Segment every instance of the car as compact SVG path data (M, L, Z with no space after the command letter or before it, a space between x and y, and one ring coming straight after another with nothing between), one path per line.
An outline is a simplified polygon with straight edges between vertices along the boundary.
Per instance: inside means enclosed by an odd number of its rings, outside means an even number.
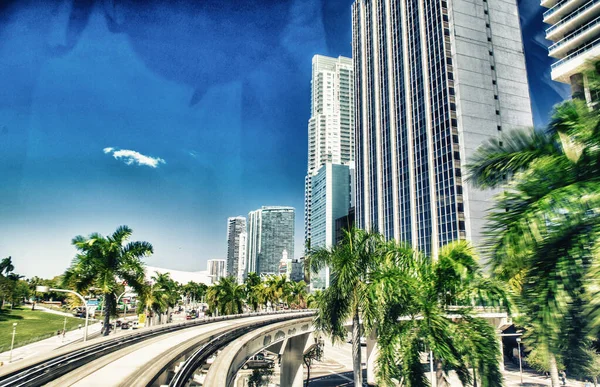
M242 368L245 369L253 369L270 368L274 368L274 361L265 357L263 353L259 353L246 361Z
M139 322L137 321L133 321L131 324L131 329L138 329L139 327Z
M121 325L121 329L125 330L128 329L129 329L129 323L127 322L123 322Z
M116 327L121 327L122 322L121 320L117 320L116 323Z

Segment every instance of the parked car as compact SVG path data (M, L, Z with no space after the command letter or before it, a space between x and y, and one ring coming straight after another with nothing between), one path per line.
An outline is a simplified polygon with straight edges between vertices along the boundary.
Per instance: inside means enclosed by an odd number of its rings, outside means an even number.
M139 327L139 322L137 321L133 321L131 324L131 329L138 329Z
M274 361L265 357L264 354L260 353L252 357L246 362L242 368L245 369L274 368Z
M121 326L121 330L122 329L124 330L129 329L129 323L127 322L122 322Z

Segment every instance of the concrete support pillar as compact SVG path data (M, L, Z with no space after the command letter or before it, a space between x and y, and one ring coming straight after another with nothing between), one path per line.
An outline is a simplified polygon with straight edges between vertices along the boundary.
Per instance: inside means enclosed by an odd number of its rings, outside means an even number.
M303 357L305 348L310 335L309 333L288 338L281 358L280 379L280 387L303 387Z
M584 76L581 72L576 74L574 74L570 77L571 89L571 94L574 99L586 100L586 97L584 83Z
M367 384L371 386L376 386L376 364L379 353L377 342L377 336L376 329L373 329L367 338L367 352L366 356L367 372Z

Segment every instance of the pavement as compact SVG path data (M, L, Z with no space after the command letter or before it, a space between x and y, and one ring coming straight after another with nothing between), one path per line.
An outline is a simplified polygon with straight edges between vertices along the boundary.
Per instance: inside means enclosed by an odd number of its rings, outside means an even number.
M81 321L81 328L66 332L64 336L55 336L29 344L19 347L14 349L12 355L12 363L38 355L51 352L57 349L82 340L84 332L84 318ZM94 323L90 322L88 329L88 340L99 335L102 325L98 322ZM45 312L69 317L73 317L72 314L54 310L42 306L36 305L36 309L41 310ZM10 358L10 351L0 353L0 363L7 364ZM129 331L117 329L117 334L123 334ZM115 333L111 331L111 336Z

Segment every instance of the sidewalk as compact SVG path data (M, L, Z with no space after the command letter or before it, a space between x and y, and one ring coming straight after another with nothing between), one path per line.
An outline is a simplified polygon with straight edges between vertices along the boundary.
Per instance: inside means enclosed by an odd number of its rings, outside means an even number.
M82 328L73 330L65 333L65 336L56 336L52 337L14 349L12 356L12 363L37 355L52 351L58 348L83 338L84 329L82 325ZM93 334L99 332L101 328L101 323L95 323L88 326L88 338ZM7 365L10 357L10 351L0 353L0 361Z
M551 380L529 369L523 369L523 386L551 386ZM506 363L503 373L506 387L521 386L520 382L521 380L519 368L510 363ZM571 387L583 387L585 383L567 379L567 383L566 386Z

